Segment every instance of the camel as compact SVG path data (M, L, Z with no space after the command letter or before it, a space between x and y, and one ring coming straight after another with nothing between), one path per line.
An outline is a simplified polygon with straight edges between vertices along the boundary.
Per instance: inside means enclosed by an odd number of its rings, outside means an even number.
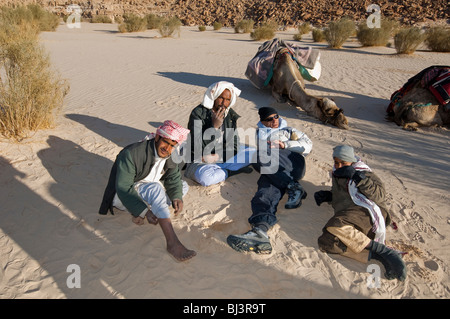
M420 83L418 83L405 94L393 108L393 118L391 118L397 125L401 126L406 130L416 131L420 127L426 127L450 125L450 110L446 110L445 106L439 103L435 96L431 93L429 89L421 87Z
M329 123L342 129L349 129L347 118L344 115L342 109L338 108L333 100L326 98L321 98L306 94L304 80L300 73L297 63L292 59L290 54L285 49L279 49L273 68L273 76L270 83L272 90L272 95L278 102L283 103L289 100L297 106L305 111L309 115L315 117L325 124Z

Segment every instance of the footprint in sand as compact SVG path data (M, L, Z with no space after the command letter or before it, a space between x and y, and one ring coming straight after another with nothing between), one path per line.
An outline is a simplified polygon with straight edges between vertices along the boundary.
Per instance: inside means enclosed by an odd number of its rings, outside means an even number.
M392 244L393 248L406 253L403 258L412 271L410 273L411 275L419 277L427 280L431 280L435 281L439 279L439 270L442 270L442 268L439 264L439 260L435 257L417 247L412 245L399 242L393 242Z

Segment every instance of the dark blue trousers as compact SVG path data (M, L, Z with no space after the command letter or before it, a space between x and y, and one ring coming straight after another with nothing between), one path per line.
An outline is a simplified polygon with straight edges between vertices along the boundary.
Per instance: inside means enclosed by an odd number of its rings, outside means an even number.
M278 204L286 192L288 184L294 181L298 181L304 177L306 168L305 163L305 158L301 154L282 149L279 149L279 166L275 173L271 174L261 174L257 183L258 187L257 191L251 201L252 215L248 220L251 225L256 226L263 224L266 228L270 228L277 223L276 213ZM258 162L252 165L259 173L262 167L269 164L261 164L258 156Z

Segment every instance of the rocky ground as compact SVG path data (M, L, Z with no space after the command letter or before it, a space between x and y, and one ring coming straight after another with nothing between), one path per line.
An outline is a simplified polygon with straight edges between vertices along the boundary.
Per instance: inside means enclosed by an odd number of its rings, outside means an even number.
M367 7L373 3L379 4L381 15L395 19L406 25L433 23L437 21L443 21L448 24L450 10L447 0L358 0L354 1L342 0L150 0L134 1L112 0L71 1L57 0L53 1L35 0L0 0L0 4L37 3L61 15L67 14L67 8L72 4L76 4L81 7L84 17L89 18L95 15L107 15L111 17L119 17L126 13L136 13L142 15L152 13L171 16L175 15L179 17L184 25L211 25L218 20L225 26L233 26L242 19L253 19L257 24L267 20L275 20L280 26L295 26L302 22L309 22L314 25L321 26L345 16L349 17L356 21L366 19L372 12L367 13Z

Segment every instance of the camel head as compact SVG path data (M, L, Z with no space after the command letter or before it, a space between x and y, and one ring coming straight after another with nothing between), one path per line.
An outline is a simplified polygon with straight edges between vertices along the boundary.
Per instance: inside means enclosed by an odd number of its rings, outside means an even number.
M320 120L325 123L329 123L341 129L349 129L348 122L347 118L345 117L341 108L338 108L334 101L328 98L319 98L317 101L317 107L321 110L322 114Z

